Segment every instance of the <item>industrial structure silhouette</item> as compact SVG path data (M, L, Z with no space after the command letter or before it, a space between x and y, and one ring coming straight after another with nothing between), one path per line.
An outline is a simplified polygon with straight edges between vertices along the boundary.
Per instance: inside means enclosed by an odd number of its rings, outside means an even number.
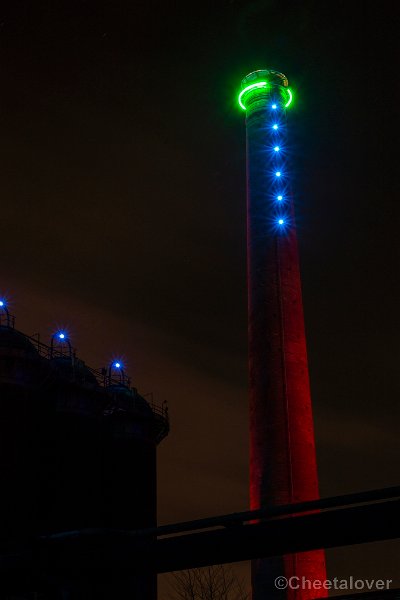
M291 192L290 149L286 111L292 104L293 97L286 75L273 70L259 70L249 74L242 81L239 103L246 112L247 150L247 235L250 402L250 500L252 509L318 499L319 494L302 299L300 273L293 198ZM324 580L326 576L323 550L314 552L253 561L252 570L253 600L272 599L286 597L307 599L319 595L315 590L288 590L284 593L273 584L278 576ZM321 597L326 591L320 590Z
M130 383L119 360L100 370L91 369L77 355L65 331L56 331L48 345L18 330L5 300L0 300L0 388L2 417L0 423L1 474L0 575L3 598L33 598L73 600L97 598L131 598L155 600L157 573L242 560L252 560L253 600L309 600L327 595L326 589L279 589L274 582L280 576L325 581L324 548L398 537L399 488L319 500L319 496L293 198L290 186L289 142L286 112L294 100L285 75L272 69L247 74L242 83L238 104L246 111L247 139L247 177L250 407L250 511L157 528L156 511L156 447L169 432L168 409L145 400ZM397 597L395 590L371 598Z
M76 354L65 331L56 332L48 345L17 330L14 319L3 300L0 309L0 385L2 418L0 422L1 473L2 477L0 543L7 556L10 548L15 552L31 538L65 531L87 530L93 528L116 529L139 529L156 526L156 446L168 433L169 425L167 408L150 403L133 388L124 373L122 363L118 361L99 371L89 368ZM156 574L123 578L119 573L117 584L113 573L80 578L78 584L64 572L57 585L37 571L21 587L53 594L81 593L85 597L114 597L119 587L126 594L132 593L144 598L155 598Z

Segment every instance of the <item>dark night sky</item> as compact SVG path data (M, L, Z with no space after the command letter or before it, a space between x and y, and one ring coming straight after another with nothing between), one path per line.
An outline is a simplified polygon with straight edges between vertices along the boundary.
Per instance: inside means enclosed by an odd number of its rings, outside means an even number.
M19 328L31 334L40 330L45 338L60 323L68 325L81 356L95 367L122 351L138 389L169 401L173 430L159 450L159 519L161 523L247 509L247 420L244 118L235 101L240 79L252 69L273 67L287 74L297 96L292 112L293 176L302 265L303 287L322 496L398 484L398 286L398 223L394 190L398 125L395 2L286 0L138 3L125 0L14 1L0 5L1 79L0 110L1 144L0 291L9 297ZM329 552L330 575L394 576L399 570L394 542Z

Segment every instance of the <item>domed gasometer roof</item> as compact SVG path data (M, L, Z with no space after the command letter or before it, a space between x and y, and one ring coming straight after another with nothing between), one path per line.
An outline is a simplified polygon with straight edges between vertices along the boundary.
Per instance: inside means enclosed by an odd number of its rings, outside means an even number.
M149 416L153 416L153 412L148 402L133 389L121 384L113 384L106 387L108 393L113 395L115 401L118 406L131 411L136 411Z
M24 354L28 355L33 358L39 358L39 354L37 350L29 339L25 335L18 331L10 327L0 326L0 350L2 354L6 353L7 349L11 351L14 350L24 351Z
M60 374L69 379L73 377L76 382L83 384L89 384L96 387L100 386L95 376L82 360L75 358L74 362L72 362L72 358L68 356L57 356L51 359L51 364Z

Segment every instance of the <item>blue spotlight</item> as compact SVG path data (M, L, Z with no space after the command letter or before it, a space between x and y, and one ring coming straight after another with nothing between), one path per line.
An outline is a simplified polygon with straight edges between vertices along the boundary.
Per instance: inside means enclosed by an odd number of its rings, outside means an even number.
M283 226L285 224L285 220L283 218L279 218L278 220L278 224L281 226Z
M65 332L61 331L57 333L57 336L59 340L64 341L67 339L67 336Z
M272 104L272 109L276 110L277 109L277 105L276 104Z
M275 173L276 177L280 177L281 176L281 172L279 171L278 171Z
M0 308L3 307L5 307L5 304L4 300L0 300Z
M278 126L279 125L275 124L271 127L275 130L278 130Z
M114 367L112 368L119 369L123 366L122 365L119 361L115 361L112 366Z
M275 152L279 152L280 148L279 146L275 146L274 149Z
M282 201L283 200L283 196L282 195L278 195L277 198L278 201Z

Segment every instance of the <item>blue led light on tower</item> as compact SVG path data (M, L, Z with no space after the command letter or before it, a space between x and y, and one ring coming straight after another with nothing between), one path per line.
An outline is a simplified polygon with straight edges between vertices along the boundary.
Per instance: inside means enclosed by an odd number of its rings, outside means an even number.
M0 300L0 308L5 306L5 302L2 300Z
M62 341L66 340L67 336L65 332L61 331L57 333L57 335L58 339Z
M287 78L284 74L271 69L260 69L247 74L241 84L241 96L245 101L246 119L247 229L248 318L250 401L250 504L253 509L282 504L282 498L294 498L298 501L318 497L318 478L316 466L303 313L301 299L301 282L291 182L293 170L291 159L294 150L290 135L290 121L286 121L286 109L291 105L292 97ZM276 587L276 575L281 574L307 579L325 579L324 550L312 550L309 558L297 553L287 556L259 557L252 561L252 588L253 600L262 600L280 597L288 599L296 596L290 589L278 594ZM325 595L301 590L298 595L304 598Z
M272 104L272 109L276 110L277 109L277 105L276 104Z
M275 152L279 152L280 151L280 147L279 146L275 146L274 149Z
M122 366L122 365L119 361L115 361L112 366L116 369L120 369Z

